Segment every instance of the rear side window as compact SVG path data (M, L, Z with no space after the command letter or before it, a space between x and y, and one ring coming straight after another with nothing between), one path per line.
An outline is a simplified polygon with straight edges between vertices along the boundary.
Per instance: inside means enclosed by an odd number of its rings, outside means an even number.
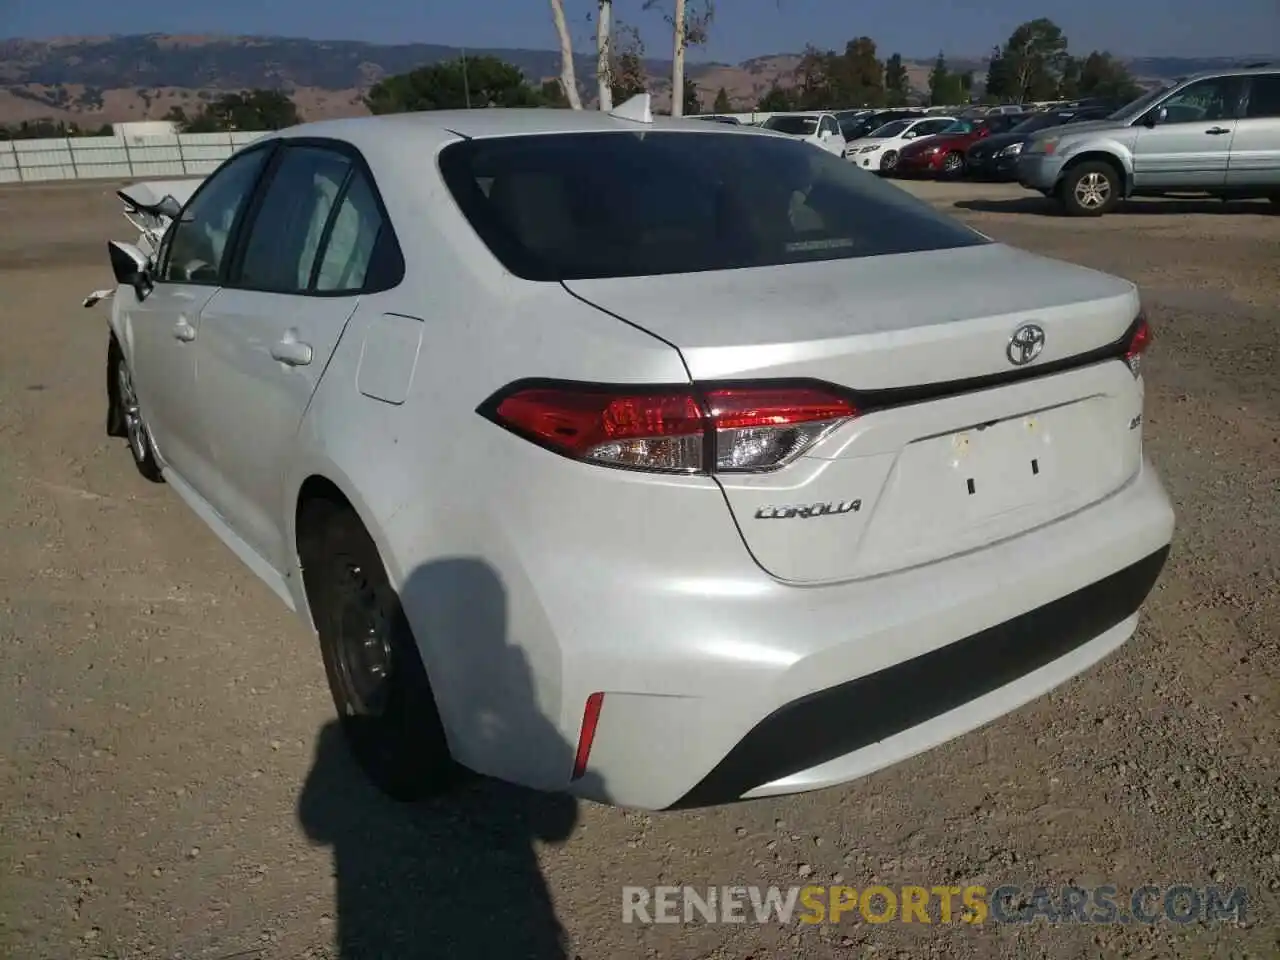
M352 160L338 152L323 148L293 145L286 147L255 214L234 285L257 290L287 293L306 292L329 218L352 168Z
M495 256L518 277L543 281L685 273L955 248L988 243L985 238L895 187L833 155L801 142L755 134L644 131L545 135L470 140L447 146L439 157L444 180L468 220Z
M1252 76L1246 114L1246 118L1280 118L1280 74Z

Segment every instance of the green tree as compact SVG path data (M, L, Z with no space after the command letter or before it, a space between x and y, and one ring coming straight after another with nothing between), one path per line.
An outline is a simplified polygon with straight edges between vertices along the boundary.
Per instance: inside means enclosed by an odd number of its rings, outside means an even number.
M785 112L793 109L794 101L791 92L781 87L775 83L758 102L757 107L758 112Z
M545 80L538 91L542 106L566 109L570 107L570 102L559 80Z
M702 110L698 89L692 80L687 77L684 80L683 101L683 115L701 114Z
M985 99L989 102L996 103L1005 102L1012 97L1013 82L1009 73L1008 64L1004 57L1002 47L996 46L993 50L988 66L987 76L985 86Z
M884 77L884 85L886 97L886 105L891 106L902 106L906 104L910 93L909 80L908 74L899 53L893 53L885 64Z
M1059 99L1071 100L1080 97L1080 77L1082 62L1079 58L1069 57L1063 63L1061 75L1059 79L1057 95Z
M721 87L718 91L713 104L713 111L718 114L729 113L734 109L725 88Z
M644 63L645 48L638 32L634 27L621 26L617 29L612 47L613 56L610 71L610 88L614 105L618 105L633 97L648 90L649 79Z
M517 67L491 56L476 56L437 63L384 79L373 85L363 100L373 114L383 114L424 110L457 109L467 107L524 107L541 105L542 101L539 91L528 85Z
M1093 51L1079 63L1078 97L1104 97L1127 101L1135 98L1140 95L1141 89L1134 80L1127 67L1108 52Z
M944 55L940 51L929 76L929 92L931 105L957 105L966 99L962 84L961 77L948 69Z
M276 90L255 89L221 95L203 105L197 113L189 116L182 107L172 107L164 118L177 126L180 132L193 133L235 131L275 130L296 125L301 121L296 105L286 93Z
M828 55L828 72L830 91L833 102L828 106L855 106L859 105L878 106L885 101L885 67L877 57L876 44L871 38L862 36L848 42L842 56Z
M832 78L835 55L829 51L823 51L812 45L808 45L795 72L796 84L792 97L796 107L807 110L833 107L834 96Z
M1067 40L1061 29L1052 21L1046 18L1038 18L1019 25L1010 36L1001 53L1009 83L1008 95L1019 102L1051 99L1056 96L1064 67L1068 59Z

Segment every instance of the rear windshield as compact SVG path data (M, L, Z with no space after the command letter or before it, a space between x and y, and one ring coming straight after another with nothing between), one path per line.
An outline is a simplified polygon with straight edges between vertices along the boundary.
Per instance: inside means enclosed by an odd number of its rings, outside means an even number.
M944 135L965 134L970 133L977 129L977 125L973 120L965 119L958 119L941 132Z
M818 123L817 118L810 116L774 116L765 121L764 128L791 135L810 135L816 130Z
M710 129L705 132L610 132L471 139L445 147L439 161L444 180L463 213L493 254L513 273L526 279L545 281L672 274L852 258L972 246L990 241L889 183L807 143L759 134L738 134Z

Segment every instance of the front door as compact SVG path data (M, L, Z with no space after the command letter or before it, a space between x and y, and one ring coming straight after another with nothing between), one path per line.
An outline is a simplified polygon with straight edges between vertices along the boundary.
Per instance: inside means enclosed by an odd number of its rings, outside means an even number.
M276 570L285 570L290 549L285 540L285 469L304 415L329 360L366 287L366 277L383 222L371 182L350 153L321 145L305 144L284 147L248 229L248 236L227 283L202 311L197 392L209 458L196 482L201 493L239 536Z
M1219 189L1225 186L1232 139L1237 125L1237 109L1241 92L1239 77L1214 77L1189 84L1154 107L1150 113L1156 123L1148 128L1141 120L1136 122L1137 136L1134 146L1134 184L1137 189Z
M1280 193L1280 72L1264 74L1250 76L1246 102L1232 141L1227 178L1227 187Z
M235 156L206 179L168 230L157 256L155 284L148 296L123 309L130 365L141 409L162 462L184 479L199 461L199 416L194 387L196 376L196 349L201 311L218 290L231 233L262 170L269 150L257 149Z

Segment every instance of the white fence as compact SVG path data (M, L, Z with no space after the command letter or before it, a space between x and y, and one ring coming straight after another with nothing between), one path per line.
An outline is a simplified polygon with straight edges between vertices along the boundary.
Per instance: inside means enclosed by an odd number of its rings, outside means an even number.
M119 179L143 179L206 175L238 148L264 135L259 130L228 133L186 134L162 137L86 137L0 141L0 183L42 182L106 178Z

